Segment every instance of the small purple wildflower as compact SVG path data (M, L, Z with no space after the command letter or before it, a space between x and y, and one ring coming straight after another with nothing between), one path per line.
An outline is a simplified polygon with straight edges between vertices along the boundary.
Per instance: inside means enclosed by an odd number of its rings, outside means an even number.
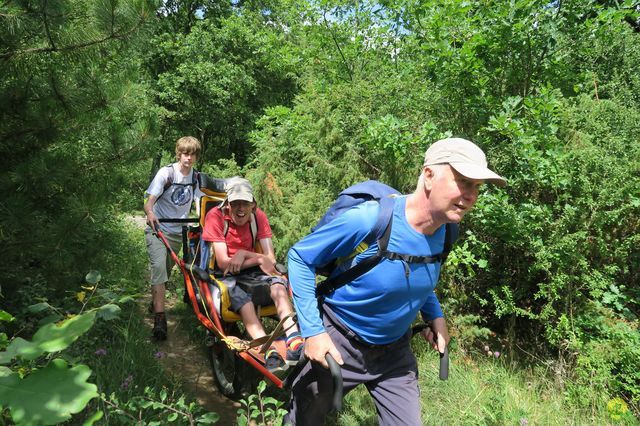
M529 422L527 418L520 418L519 424L521 425L519 426L526 426L530 423Z
M122 383L121 386L121 388L127 390L133 380L133 376L131 374L129 375L128 375Z
M493 355L497 358L499 358L501 354L499 351L495 351Z
M106 349L102 348L98 348L94 353L94 355L99 357L101 356L105 356L107 353Z
M166 353L161 351L159 351L154 354L154 356L155 358L160 359L164 358L166 355Z

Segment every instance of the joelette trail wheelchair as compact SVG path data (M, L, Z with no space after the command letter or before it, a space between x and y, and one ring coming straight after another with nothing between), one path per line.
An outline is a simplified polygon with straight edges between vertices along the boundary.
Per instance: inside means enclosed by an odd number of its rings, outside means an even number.
M284 335L283 321L278 321L276 309L273 304L256 304L259 318L273 318L275 325L271 327L271 333L263 338L255 340L247 340L240 316L230 309L230 299L225 283L215 277L209 245L200 239L206 215L210 209L220 205L225 199L225 179L212 179L201 172L201 190L205 195L200 198L198 218L180 219L160 219L160 222L182 223L183 255L181 259L173 250L161 231L156 231L156 236L164 243L183 276L185 291L184 299L192 308L199 321L207 330L206 342L214 376L221 393L230 398L237 398L244 394L252 393L261 376L267 379L279 388L289 387L292 377L283 379L273 374L265 368L264 351L274 344L282 356L286 351L284 341L280 337ZM340 372L336 363L333 368L336 391L342 388ZM299 368L292 368L294 376L298 372Z

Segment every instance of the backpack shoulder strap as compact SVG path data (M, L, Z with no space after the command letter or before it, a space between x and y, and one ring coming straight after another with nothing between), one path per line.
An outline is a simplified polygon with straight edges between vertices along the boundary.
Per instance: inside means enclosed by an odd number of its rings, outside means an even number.
M250 222L250 228L254 249L258 243L257 237L258 233L258 227L255 212L252 212Z
M255 213L251 213L250 226L250 230L252 238L254 245L257 244L258 225L257 222L256 218ZM229 220L225 219L223 221L223 236L226 237L228 233L229 229Z
M380 208L376 222L371 230L365 239L369 245L378 240L379 248L375 254L364 259L354 266L342 272L335 276L328 278L316 287L316 296L324 296L361 276L370 270L382 260L381 252L386 251L392 226L393 210L395 203L395 197L385 197L380 200ZM381 250L383 244L384 250Z
M406 263L444 263L453 246L459 235L459 224L449 223L445 225L445 240L442 254L431 256L411 256L387 251L393 223L393 197L388 201L383 201L387 198L381 200L381 206L378 218L367 239L373 234L378 237L372 241L378 241L378 250L375 254L364 259L351 268L333 277L331 277L319 284L316 289L316 296L325 296L340 287L352 281L370 270L378 264L384 257L393 260L403 260L405 263L405 269L408 275L408 267ZM383 207L383 202L387 204Z
M447 223L445 229L445 239L443 251L442 256L442 265L445 262L455 243L459 236L459 224L455 223Z
M193 188L193 192L195 195L195 188L201 186L200 174L199 170L198 172L195 168L193 169L192 170L192 182L191 184Z
M391 223L393 215L393 211L395 203L395 196L388 196L380 199L379 202L380 207L377 219L372 229L365 239L365 240L369 246L374 242L382 239L387 229ZM388 243L388 237L385 242L384 251Z
M169 187L173 184L175 175L175 171L173 167L173 164L170 164L166 166L169 170L167 180L164 185L163 188L162 193L156 199L160 199L164 194Z

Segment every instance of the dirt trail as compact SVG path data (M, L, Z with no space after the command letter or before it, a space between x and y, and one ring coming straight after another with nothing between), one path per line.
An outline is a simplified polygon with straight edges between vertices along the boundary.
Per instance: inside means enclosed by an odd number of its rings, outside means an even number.
M161 356L159 361L169 374L179 378L188 392L195 396L197 403L209 411L220 414L219 425L231 425L236 424L237 411L239 404L227 398L221 394L216 386L211 367L204 342L193 342L190 336L194 334L187 327L193 327L194 321L189 321L180 314L172 314L173 308L182 301L175 300L175 293L172 298L167 300L168 339L163 342L154 342ZM144 217L133 216L127 218L142 230L146 226ZM141 310L146 313L150 302L150 294L139 300ZM151 315L146 315L145 322L149 329L150 337L153 324L153 319ZM179 273L175 268L172 274L172 280L177 282L182 280ZM145 237L141 234L141 238Z
M225 397L219 392L212 374L211 366L207 356L207 349L203 342L195 342L189 337L190 331L187 327L193 327L193 321L187 321L179 314L172 314L173 306L182 301L167 300L168 340L154 343L157 347L162 356L159 360L168 373L179 378L186 390L195 396L197 403L209 411L214 412L220 415L220 420L217 424L226 425L236 424L236 417L239 404ZM153 324L152 316L148 315L145 319L150 335ZM142 307L146 310L151 299L146 297L141 300Z

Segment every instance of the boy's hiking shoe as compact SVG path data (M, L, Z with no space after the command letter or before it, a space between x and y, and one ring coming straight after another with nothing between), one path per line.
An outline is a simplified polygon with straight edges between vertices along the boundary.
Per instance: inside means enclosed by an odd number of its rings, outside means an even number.
M285 359L286 364L290 367L295 366L300 360L304 351L304 344L302 344L297 347L297 349L293 350L289 347L287 350L286 355L286 361Z
M160 312L155 314L154 322L154 326L152 332L154 338L159 341L167 340L167 321L164 312Z
M294 333L294 334L287 338L287 344L286 359L285 361L288 366L295 366L301 358L304 350L304 339L300 336L299 332Z
M265 354L265 367L268 371L277 376L282 373L288 369L288 365L278 352L275 347L271 347Z

